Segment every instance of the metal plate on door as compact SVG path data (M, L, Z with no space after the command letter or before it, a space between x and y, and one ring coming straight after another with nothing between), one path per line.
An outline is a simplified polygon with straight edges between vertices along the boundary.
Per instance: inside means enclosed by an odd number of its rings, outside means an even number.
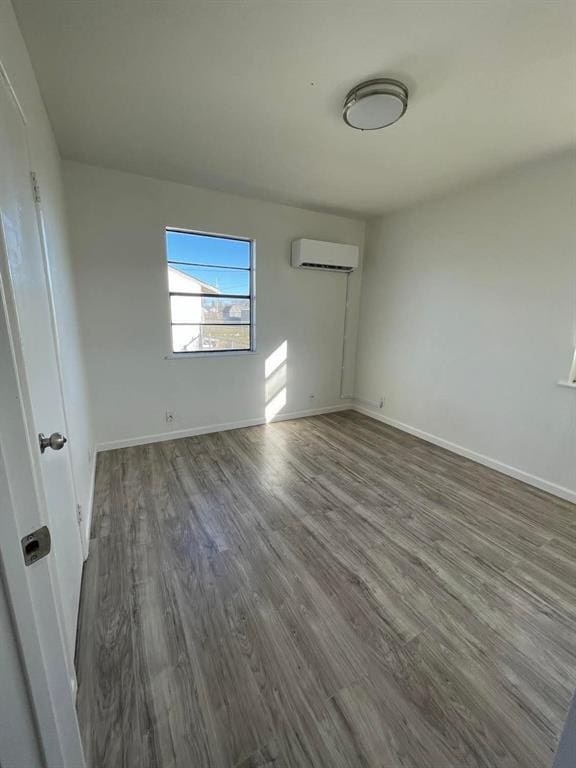
M33 564L44 557L50 552L51 546L51 539L49 530L47 526L43 526L22 538L21 542L24 559L26 566Z

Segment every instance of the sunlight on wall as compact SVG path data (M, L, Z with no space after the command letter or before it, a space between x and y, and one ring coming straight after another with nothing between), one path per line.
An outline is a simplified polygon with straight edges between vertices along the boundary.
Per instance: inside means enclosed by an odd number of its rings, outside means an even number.
M267 422L272 420L286 404L287 400L287 342L285 339L269 356L265 362L265 418Z
M282 363L265 381L265 401L266 403L270 402L281 389L286 385L287 375L287 368L286 363Z
M279 412L286 404L286 388L284 387L273 399L268 402L265 408L265 417L267 422L271 421Z
M265 362L265 377L267 378L281 365L287 361L287 342L286 340L280 344L274 352L272 352Z

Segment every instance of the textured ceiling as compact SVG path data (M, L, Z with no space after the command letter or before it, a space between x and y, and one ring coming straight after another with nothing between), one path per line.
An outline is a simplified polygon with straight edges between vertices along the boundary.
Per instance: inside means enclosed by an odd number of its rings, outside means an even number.
M15 6L63 157L88 163L315 208L367 216L403 206L513 164L564 149L576 140L576 4L562 0L417 1L249 0L194 2L187 0L101 0L15 0ZM384 75L404 79L411 91L409 110L399 123L381 131L361 133L348 128L341 119L341 105L349 88L363 79Z

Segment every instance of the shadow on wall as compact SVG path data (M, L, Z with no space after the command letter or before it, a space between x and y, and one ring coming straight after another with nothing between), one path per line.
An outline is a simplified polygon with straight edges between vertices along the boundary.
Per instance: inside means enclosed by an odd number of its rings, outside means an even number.
M265 416L266 422L270 422L286 405L287 397L287 342L285 339L269 356L265 362Z

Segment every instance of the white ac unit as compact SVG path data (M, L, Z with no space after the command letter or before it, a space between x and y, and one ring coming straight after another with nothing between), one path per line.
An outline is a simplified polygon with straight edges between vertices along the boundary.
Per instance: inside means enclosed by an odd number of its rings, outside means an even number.
M292 248L291 263L293 267L300 268L331 271L350 272L357 268L359 263L359 250L358 246L307 239L297 239L292 242Z

